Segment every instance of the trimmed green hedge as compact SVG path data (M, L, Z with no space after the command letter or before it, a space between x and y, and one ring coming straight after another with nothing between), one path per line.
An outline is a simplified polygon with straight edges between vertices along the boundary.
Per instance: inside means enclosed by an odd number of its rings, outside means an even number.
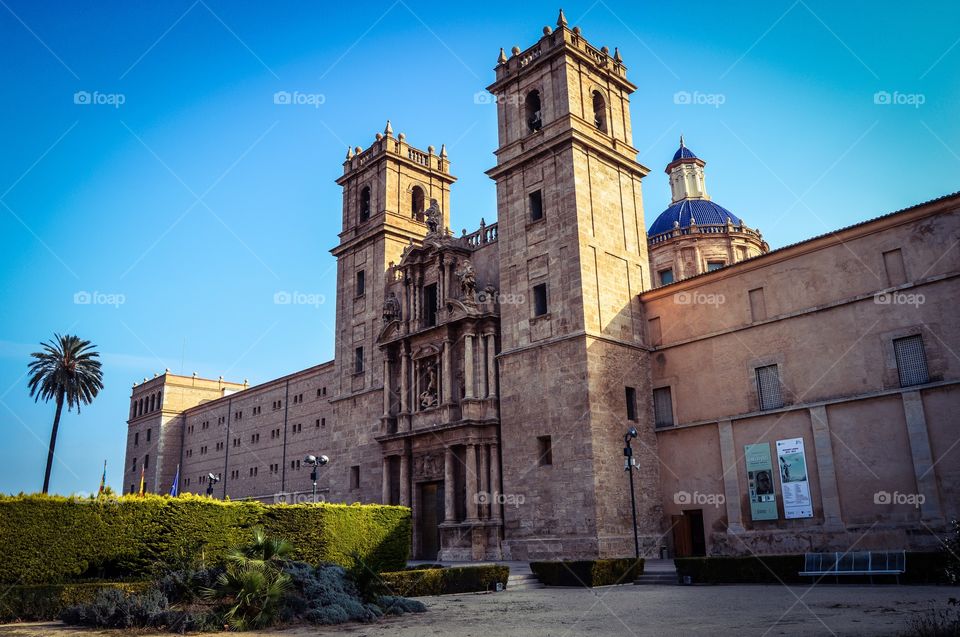
M410 509L398 506L321 504L267 505L257 502L232 502L185 494L175 498L155 495L92 499L73 499L54 496L0 496L0 582L22 584L54 584L85 579L144 579L173 568L189 565L211 565L219 563L228 547L248 541L251 527L262 526L269 534L291 541L295 550L293 558L312 563L332 562L349 568L353 551L358 553L368 566L381 570L395 570L405 567L411 536Z
M98 583L81 583L53 585L12 586L0 599L0 622L10 622L15 620L28 621L47 621L57 619L65 608L73 605L92 602L98 591L104 588L116 588L128 593L137 593L145 590L152 584L148 582L139 582L119 583L102 582Z
M679 578L689 576L693 584L704 583L714 584L725 583L809 583L818 579L797 574L804 569L804 554L792 555L741 556L735 557L700 557L678 558L674 560ZM899 579L900 583L945 583L946 579L943 568L946 558L945 553L919 552L906 552L906 571ZM870 581L870 576L840 576L826 576L821 581L829 583L840 582L857 583ZM894 576L874 575L874 580L895 580Z
M530 568L543 584L550 586L581 586L592 587L616 584L631 583L643 573L644 560L632 558L531 562Z
M505 588L509 574L509 567L501 565L479 565L463 567L439 568L380 573L380 577L388 589L388 594L406 597L412 597L496 590L496 584L500 582Z

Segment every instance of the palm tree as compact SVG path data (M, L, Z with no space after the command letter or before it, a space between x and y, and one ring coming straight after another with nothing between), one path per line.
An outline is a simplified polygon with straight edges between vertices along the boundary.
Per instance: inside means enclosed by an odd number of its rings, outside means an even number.
M90 404L103 387L99 354L91 343L76 336L55 334L53 340L42 344L43 351L30 354L35 359L29 365L30 378L29 383L30 394L38 402L41 398L46 402L52 399L56 400L56 409L50 441L43 486L43 494L48 492L49 483L62 408L66 402L68 412L75 406L79 415L81 404Z

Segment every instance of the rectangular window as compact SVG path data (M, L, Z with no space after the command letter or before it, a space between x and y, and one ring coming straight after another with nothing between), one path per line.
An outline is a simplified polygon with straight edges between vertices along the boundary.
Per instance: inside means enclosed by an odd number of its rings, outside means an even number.
M533 286L534 316L536 317L545 315L548 311L547 287L546 282Z
M355 296L359 297L364 296L365 292L365 271L361 270L356 273L356 279Z
M666 427L675 425L674 420L672 405L671 387L655 388L653 392L655 427Z
M659 317L650 318L648 322L650 345L657 346L662 343L661 321Z
M659 279L660 281L660 285L666 285L674 282L674 275L672 269L666 269L658 272Z
M423 291L423 300L424 304L423 311L423 317L424 327L431 327L437 325L437 305L438 301L437 286L435 283L424 286Z
M895 352L900 384L902 388L929 382L929 376L922 336L918 334L902 338L894 339L893 343Z
M552 441L551 436L540 436L537 438L538 448L538 462L540 466L547 466L552 465Z
M636 389L633 387L625 387L626 411L627 419L631 421L637 421L636 396Z
M764 290L763 288L757 288L748 291L751 315L751 318L753 322L764 320L767 318L765 303Z
M350 489L360 489L360 466L356 465L351 466L350 473Z
M725 266L725 262L721 261L707 261L707 271L714 271L722 268Z
M148 428L146 432L146 441L149 442L151 441L151 435L152 431L151 428Z
M907 281L902 253L901 249L895 249L883 253L883 257L884 265L889 286L898 286L903 284Z
M543 212L542 191L538 190L534 192L532 192L528 195L530 212L530 221L540 221L543 217Z
M756 377L760 410L777 409L784 405L782 394L782 390L778 370L778 366L776 364L755 368Z
M148 453L144 458L143 465L144 469L150 468L149 467L149 463L150 457Z
M139 443L139 432L135 432L134 440L134 444L136 447Z
M363 346L355 348L355 360L354 373L358 374L363 373L364 369Z

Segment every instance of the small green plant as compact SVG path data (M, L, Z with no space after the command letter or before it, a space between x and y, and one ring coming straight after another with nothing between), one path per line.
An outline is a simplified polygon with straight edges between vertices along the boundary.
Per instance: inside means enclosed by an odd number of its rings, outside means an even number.
M347 571L348 576L353 583L362 599L368 603L374 603L386 592L386 588L382 579L379 574L375 570L365 563L362 557L356 552L351 553L352 564L351 568Z

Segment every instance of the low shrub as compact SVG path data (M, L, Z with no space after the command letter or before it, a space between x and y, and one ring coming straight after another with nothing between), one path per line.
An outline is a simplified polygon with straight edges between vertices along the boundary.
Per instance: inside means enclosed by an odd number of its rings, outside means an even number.
M819 578L798 575L804 569L804 554L790 555L732 556L678 558L674 560L679 578L689 576L693 584L702 583L717 584L726 583L809 583ZM929 552L906 552L906 572L899 577L899 583L920 584L944 583L946 579L943 567L946 557L943 553ZM836 577L830 575L823 578L823 582L860 583L871 581L871 577L843 575ZM873 575L873 581L881 581L885 578L896 582L894 576Z
M433 568L382 573L380 577L389 594L410 597L416 597L447 594L490 591L496 590L498 583L505 587L509 576L509 567L501 565L480 565L461 567Z
M644 559L618 558L613 559L530 562L531 569L543 584L550 586L570 586L591 587L618 584L631 583L643 573Z
M202 568L223 563L228 548L246 540L252 527L263 527L269 534L285 538L295 546L293 558L315 564L331 562L348 567L355 552L374 570L396 570L405 567L411 539L410 510L401 506L325 504L267 505L257 502L230 502L186 494L176 497L151 495L83 499L38 495L0 496L0 544L9 548L0 554L0 583L53 584L94 579L110 581L153 578L172 570L188 567Z
M22 585L10 587L0 599L0 622L23 621L47 621L57 619L64 609L72 605L92 602L100 590L109 588L129 593L141 592L150 587L149 582L109 583L96 582L94 583L47 585Z

